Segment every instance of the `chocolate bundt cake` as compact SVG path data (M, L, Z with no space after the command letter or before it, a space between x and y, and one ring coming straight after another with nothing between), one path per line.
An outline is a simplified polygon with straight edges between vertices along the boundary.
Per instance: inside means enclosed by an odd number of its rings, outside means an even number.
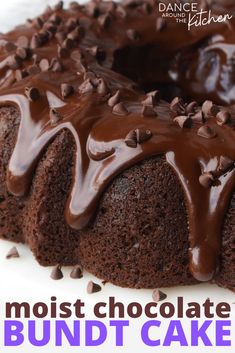
M235 290L235 108L235 20L232 16L235 9L234 1L198 1L198 12L194 16L214 14L210 24L188 28L186 23L178 23L172 15L165 19L158 8L158 3L150 0L127 0L119 3L92 0L84 6L74 2L65 10L61 1L53 8L47 8L43 14L8 33L0 36L0 238L27 243L40 265L80 265L100 278L122 286L142 288L191 284L208 281Z

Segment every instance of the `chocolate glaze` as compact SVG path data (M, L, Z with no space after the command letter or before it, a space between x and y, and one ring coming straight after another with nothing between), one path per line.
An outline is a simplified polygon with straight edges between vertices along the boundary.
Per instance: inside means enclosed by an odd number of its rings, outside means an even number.
M96 5L74 7L69 10L48 10L42 17L45 26L52 13L59 15L62 21L57 26L57 33L66 31L65 24L71 17L79 20L79 28L85 29L85 34L73 43L68 56L66 51L58 51L58 39L53 36L48 43L30 51L28 58L20 63L20 71L29 71L21 81L16 81L16 68L9 64L9 55L14 55L14 50L8 53L6 43L13 42L16 46L20 37L25 36L30 40L34 34L38 32L38 23L33 22L28 26L21 26L6 35L0 36L0 69L1 105L14 105L20 110L21 120L17 140L8 168L7 183L9 192L17 196L26 195L30 187L36 166L45 149L55 136L63 129L69 129L76 143L76 152L72 185L65 209L65 217L70 226L77 229L87 226L94 214L100 197L109 183L115 176L139 161L158 154L165 154L167 162L173 167L183 186L187 203L189 226L189 254L191 271L195 278L201 281L211 280L218 266L223 222L235 184L234 168L230 168L222 173L218 172L221 155L235 161L235 150L234 111L232 105L235 101L234 84L234 57L235 53L234 36L235 22L233 18L229 23L212 24L201 28L188 31L185 25L177 24L171 19L164 30L156 32L156 11L151 2L132 1L123 6L110 3L92 2ZM145 93L138 88L134 82L120 74L113 71L111 67L130 76L137 76L136 82L142 84L146 82L157 85L166 82L171 85L177 84L187 96L202 100L209 98L218 103L229 104L232 117L230 124L218 125L216 117L207 118L206 125L212 128L215 136L209 139L199 136L197 132L204 122L193 119L191 128L181 128L176 122L170 104L163 100L153 105L150 116L143 115L143 101L147 99ZM140 141L134 149L125 143L126 136L137 129L144 133L150 129L151 139ZM64 57L58 59L62 67L57 72L39 70L37 64L45 58L50 62L57 57L58 53ZM200 175L207 172L213 172L216 179L211 187L205 188L199 182ZM37 87L40 92L40 97L34 101L29 99L25 93L25 87ZM109 98L119 90L122 107L111 107L108 103ZM62 97L61 86L64 82L74 87L74 93L67 98ZM128 48L130 56L136 51L143 54L130 61L125 54L124 48ZM217 3L211 8L218 14L221 10L221 1L218 8ZM115 61L118 57L126 62L126 67ZM222 7L223 11L233 11L229 3L227 8ZM40 68L47 67L44 61ZM109 22L103 17L110 16ZM57 118L52 120L52 113ZM99 16L93 19L91 15ZM146 2L149 7L146 11ZM91 9L95 6L95 12ZM148 50L144 52L146 45Z

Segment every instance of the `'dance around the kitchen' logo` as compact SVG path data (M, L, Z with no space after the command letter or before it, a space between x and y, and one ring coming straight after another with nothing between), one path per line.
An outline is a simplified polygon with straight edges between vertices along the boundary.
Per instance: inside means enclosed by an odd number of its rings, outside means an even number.
M158 1L157 6L158 12L162 18L166 20L172 18L174 18L177 23L183 23L187 24L188 30L190 30L194 27L200 27L212 24L213 23L218 23L227 22L232 19L233 16L230 14L213 14L212 11L204 8L200 8L200 4L197 2L176 2L170 1L172 2L162 0L164 1Z

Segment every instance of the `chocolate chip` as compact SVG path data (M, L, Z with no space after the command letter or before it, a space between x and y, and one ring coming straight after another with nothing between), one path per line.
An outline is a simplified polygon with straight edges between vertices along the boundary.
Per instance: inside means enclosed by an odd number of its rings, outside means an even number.
M125 18L127 17L127 12L124 8L123 6L119 5L118 4L116 11L116 12L120 17L124 19Z
M56 266L52 269L50 277L54 280L59 280L63 278L63 274L61 270L61 266L59 265Z
M76 265L73 269L70 274L70 277L73 279L79 279L83 277L83 269L81 265Z
M74 93L74 89L72 85L66 83L62 83L61 86L61 93L63 98L67 98L68 97Z
M182 116L176 116L178 117L174 118L174 122L176 122L179 126L181 128L190 128L192 125L192 119L188 116L180 115Z
M140 35L136 30L132 29L128 29L126 32L127 37L131 40L134 41L138 41L140 39Z
M189 103L186 107L186 114L196 113L196 109L198 108L198 103L195 101L193 101Z
M16 55L22 60L24 60L28 57L28 53L27 49L20 47L18 47L16 51Z
M6 42L5 46L5 50L10 53L11 52L16 50L17 46L13 43L9 41L10 42Z
M97 92L100 94L106 95L105 94L109 93L109 90L107 84L104 80L104 78L103 80L102 78L98 80Z
M40 67L42 71L48 71L50 66L50 64L48 60L49 59L42 59L39 63L39 67Z
M29 39L25 36L20 36L17 40L17 45L20 47L24 48L28 48L29 46Z
M74 40L70 39L71 38L67 38L63 41L62 46L63 47L67 49L67 50L71 50L74 46Z
M124 116L128 114L128 111L123 102L121 102L117 103L117 104L113 106L113 108L112 112L117 115Z
M150 117L155 116L157 115L153 107L149 105L144 105L142 109L142 115L146 117Z
M94 91L94 87L90 79L86 79L79 87L79 92L82 94L88 93L92 93Z
M155 289L152 294L153 301L157 302L165 300L167 297L167 295L163 292L157 289Z
M219 171L225 172L231 168L232 167L234 167L234 161L229 158L225 156L221 156L219 160L219 164L218 167Z
M90 294L96 293L102 290L101 286L99 284L95 283L92 281L90 281L87 286L87 293Z
M17 81L20 81L24 78L28 76L28 72L25 70L21 70L19 69L15 71L15 77Z
M14 247L16 246L12 247L9 251L6 256L6 259L17 258L21 257L20 256L18 251L16 247Z
M209 126L208 125L204 125L200 127L197 132L197 135L205 138L209 139L213 138L217 136L216 132Z
M136 134L136 139L138 144L141 144L145 142L151 138L152 136L152 132L149 130L141 129L139 128L135 130Z
M106 29L110 26L111 22L111 18L110 15L106 14L102 14L104 15L99 16L98 21L102 28Z
M14 55L10 55L7 59L7 63L10 69L18 69L21 65L22 62L18 55L12 54Z
M118 90L113 96L109 98L108 103L108 104L110 107L114 107L116 104L120 102L120 90Z
M195 114L191 113L189 113L189 114L193 121L200 122L200 123L204 123L205 121L205 119L201 109L199 109Z
M56 25L59 25L60 24L62 20L60 16L56 14L52 14L49 19L50 22Z
M231 119L231 115L229 111L223 111L225 110L218 112L216 116L216 121L218 125L223 125L229 123Z
M218 106L214 105L212 101L208 100L207 100L203 103L202 107L202 111L205 117L208 118L212 116L216 116L218 114L219 110Z
M137 147L137 141L136 132L135 130L131 130L126 136L125 138L125 142L128 147L135 148Z
M63 71L63 66L61 62L55 58L53 59L52 60L50 65L50 69L54 72L59 72Z
M157 32L161 32L165 29L167 24L165 19L161 18L157 18L156 23L156 28Z
M99 16L100 13L99 8L96 2L92 1L91 1L86 4L86 9L88 16L93 17L95 18Z
M57 31L57 26L50 24L51 25L47 25L46 28L47 31L54 35Z
M39 35L38 33L37 33L33 35L30 43L30 47L33 49L39 48L42 44L42 39Z
M175 113L178 114L183 114L185 113L185 109L184 104L182 99L178 97L176 97L171 101L170 106L170 110Z
M210 172L206 172L202 174L201 174L199 178L199 181L201 185L205 188L207 188L211 187L214 181L214 177L212 173Z
M79 19L75 18L69 18L66 23L65 25L66 25L68 32L70 32L76 28L79 24Z
M101 61L105 60L106 55L105 51L101 49L101 48L97 46L94 46L88 49L88 50L91 55L95 57L96 57L97 60Z
M58 46L58 54L59 58L64 58L62 59L67 58L70 56L69 50L63 47Z
M26 87L25 90L25 94L30 101L37 101L41 96L39 90L35 87Z
M160 91L156 90L148 93L147 92L146 99L142 101L142 104L148 106L156 106L159 101L160 97Z
M63 8L63 4L64 6L63 1L59 1L54 7L55 12L56 11L64 9Z
M54 108L51 108L49 113L50 117L50 119L51 125L55 125L63 119L62 115Z
M40 73L40 69L38 65L34 64L35 65L31 65L27 68L27 72L31 75L34 75Z

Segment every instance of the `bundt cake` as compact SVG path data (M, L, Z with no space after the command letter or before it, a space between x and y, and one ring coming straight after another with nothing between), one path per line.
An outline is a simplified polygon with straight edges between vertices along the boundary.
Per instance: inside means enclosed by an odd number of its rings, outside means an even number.
M0 238L27 243L40 265L80 265L97 276L120 286L143 288L192 284L205 281L235 290L235 111L235 20L232 16L235 9L234 1L198 1L198 11L194 16L207 16L209 10L214 17L211 23L192 26L189 31L186 22L179 23L174 16L165 17L158 7L158 2L145 0L126 0L119 3L93 0L84 5L73 2L65 10L61 1L53 8L48 7L43 14L8 33L0 36Z

